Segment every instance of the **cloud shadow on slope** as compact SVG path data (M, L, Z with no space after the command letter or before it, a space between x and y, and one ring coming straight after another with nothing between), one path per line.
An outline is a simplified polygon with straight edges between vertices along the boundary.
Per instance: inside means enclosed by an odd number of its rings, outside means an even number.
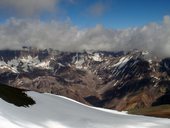
M27 94L23 91L25 90L15 88L2 84L0 84L0 98L9 103L13 104L18 107L23 107L21 106L25 107L29 107L29 105L34 105L35 103L35 102L32 98L27 96Z

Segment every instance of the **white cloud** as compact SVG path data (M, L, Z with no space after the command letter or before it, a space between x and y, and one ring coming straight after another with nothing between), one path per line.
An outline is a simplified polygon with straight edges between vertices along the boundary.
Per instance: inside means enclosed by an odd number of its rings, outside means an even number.
M15 12L14 13L15 14L23 16L30 16L37 15L42 12L47 11L54 11L56 5L59 0L0 0L0 7L5 9L5 11L9 11L11 10ZM10 13L13 13L14 12L12 12Z
M165 16L162 24L151 23L142 27L131 28L122 30L117 30L107 29L100 25L95 26L94 28L84 29L79 29L75 26L72 25L67 22L63 23L60 23L56 21L47 22L43 22L38 20L21 20L13 18L9 20L4 24L0 25L0 49L7 48L12 48L10 49L16 48L14 49L20 48L24 45L32 46L40 48L54 48L60 50L85 50L83 49L90 50L92 49L97 50L122 50L141 49L148 50L151 52L165 56L170 55L170 23L169 16Z
M66 0L69 2L72 4L78 3L77 2L77 0Z
M94 16L101 16L103 13L104 15L104 13L107 9L107 5L104 4L104 3L98 2L100 3L96 3L90 6L88 9L90 11L90 15L91 14Z

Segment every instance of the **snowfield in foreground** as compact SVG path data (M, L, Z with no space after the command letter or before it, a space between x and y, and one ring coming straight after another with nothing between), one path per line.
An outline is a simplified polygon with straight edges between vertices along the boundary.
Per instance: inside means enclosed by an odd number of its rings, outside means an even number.
M17 107L12 104L10 104L1 99L0 100L0 128L169 128L170 124L170 120L168 119L154 118L150 117L130 115L123 113L115 111L105 109L101 109L87 106L79 103L70 99L61 96L57 96L49 94L42 94L34 92L27 92L28 95L36 101L36 102L37 103L32 106L26 108L22 107Z

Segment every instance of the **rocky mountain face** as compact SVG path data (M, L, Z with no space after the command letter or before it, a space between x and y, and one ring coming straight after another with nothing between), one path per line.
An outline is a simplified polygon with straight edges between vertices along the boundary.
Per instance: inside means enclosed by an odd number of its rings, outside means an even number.
M86 104L90 105L119 110L127 110L146 107L155 106L166 104L170 104L170 58L161 59L143 51L135 50L128 52L117 52L95 51L71 52L63 52L50 49L40 50L33 48L25 48L21 50L0 50L0 82L14 87L41 92L46 92L54 94L66 96Z

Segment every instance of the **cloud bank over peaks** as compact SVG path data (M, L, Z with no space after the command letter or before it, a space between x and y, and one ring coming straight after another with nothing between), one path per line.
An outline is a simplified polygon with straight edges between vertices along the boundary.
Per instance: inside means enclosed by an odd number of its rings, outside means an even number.
M63 23L55 21L45 22L38 20L27 20L12 18L3 24L0 25L0 49L4 49L7 48L12 49L16 49L20 48L24 45L27 46L31 46L41 48L54 48L60 50L74 51L87 50L111 50L113 51L138 49L147 50L153 53L157 54L161 56L170 56L170 16L165 16L162 23L160 24L155 23L151 23L142 27L138 27L119 30L108 29L100 25L96 25L95 27L86 29L80 29L68 22Z

